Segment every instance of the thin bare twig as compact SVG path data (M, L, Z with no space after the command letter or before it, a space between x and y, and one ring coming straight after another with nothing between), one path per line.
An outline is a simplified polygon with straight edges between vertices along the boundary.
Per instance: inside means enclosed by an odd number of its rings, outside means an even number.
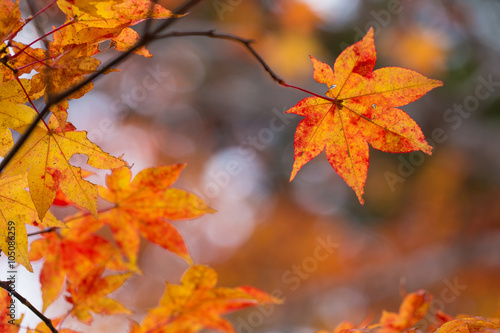
M11 289L10 282L8 281L0 281L0 287L4 289L10 293L10 294L16 298L23 304L27 307L45 323L50 330L54 333L58 333L58 332L53 325L51 320L44 315L37 309L25 298L18 293L12 288Z
M58 228L59 227L50 227L36 232L35 232L27 234L28 237L42 234L51 232L55 232Z
M285 87L293 88L328 101L333 103L337 102L334 98L330 98L326 96L317 94L297 86L286 83L283 79L276 74L254 48L251 44L255 42L253 39L245 39L235 35L224 33L218 33L213 30L208 30L206 31L175 31L154 37L154 39L163 39L173 37L202 36L217 39L224 39L240 43L254 56L264 69L272 78L277 83Z
M256 41L252 39L245 39L235 35L224 33L218 33L213 30L209 30L207 31L175 31L161 35L155 37L155 39L163 39L173 37L200 36L218 39L222 39L234 41L240 43L245 46L248 50L259 62L265 70L272 78L276 82L281 85L286 84L284 80L277 75L264 60L256 51L251 44Z

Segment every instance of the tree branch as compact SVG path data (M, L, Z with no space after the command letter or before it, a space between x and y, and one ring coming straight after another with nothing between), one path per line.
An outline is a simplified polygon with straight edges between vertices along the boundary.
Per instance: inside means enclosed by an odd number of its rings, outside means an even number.
M55 232L59 227L50 227L39 231L27 234L28 237L36 235L38 235L51 232Z
M155 37L155 39L163 39L173 37L200 36L218 39L222 39L234 41L239 43L246 47L251 54L257 59L264 69L272 78L276 82L281 85L285 85L285 81L276 74L251 45L256 40L250 39L245 39L235 35L224 33L218 33L213 30L206 31L176 31L168 33Z
M53 333L58 333L58 332L53 325L51 320L44 315L37 309L25 298L18 293L12 288L10 286L10 282L8 281L0 281L0 287L4 289L10 293L10 294L16 298L23 304L27 307L44 322L51 331Z
M109 62L99 70L88 77L80 83L65 91L55 96L49 96L47 103L42 111L37 116L16 143L10 151L0 163L0 171L1 173L24 144L35 129L38 124L43 118L49 114L51 106L58 103L84 87L95 80L108 70L117 65L129 57L132 52L154 40L154 36L160 33L177 21L176 18L169 18L150 34L150 33L145 34L135 45L128 50ZM172 13L176 15L181 15L185 13L203 0L188 0Z
M245 39L241 37L235 35L224 33L218 33L213 30L206 31L175 31L154 37L154 39L162 39L174 37L200 36L218 39L223 39L232 41L237 42L241 44L254 56L264 69L271 77L274 81L283 86L299 90L308 94L324 99L333 103L335 102L335 98L330 98L326 96L320 95L305 89L301 88L297 86L286 83L283 79L276 74L258 53L251 44L256 41L249 39Z

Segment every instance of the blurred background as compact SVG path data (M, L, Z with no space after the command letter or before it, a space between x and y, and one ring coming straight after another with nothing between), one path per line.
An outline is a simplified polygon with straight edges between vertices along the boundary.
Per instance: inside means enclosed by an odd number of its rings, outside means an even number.
M293 162L293 137L300 117L283 113L307 95L276 84L241 44L202 37L169 38L148 47L154 58L133 56L119 67L123 72L104 76L84 99L71 101L69 118L78 128L89 132L89 139L115 155L124 155L135 174L146 167L188 162L175 187L192 191L207 201L218 213L192 221L173 223L182 233L195 262L215 267L224 286L252 285L285 299L285 305L238 312L230 316L239 332L309 332L333 328L344 319L360 324L366 319L378 320L382 309L396 312L402 299L401 291L429 290L436 297L430 309L488 317L500 315L500 85L500 2L492 0L475 1L401 0L378 1L360 0L205 0L170 30L216 30L256 40L254 47L273 70L287 82L323 94L326 86L314 82L309 55L331 65L344 48L359 40L373 25L378 58L376 67L403 66L445 83L419 100L402 108L419 124L434 149L432 157L420 153L390 154L370 149L370 167L365 190L365 206L360 205L354 193L331 168L323 153L301 169L292 183L288 182ZM166 251L144 242L139 263L146 274L132 278L114 296L134 311L138 321L148 309L156 306L167 280L175 284L188 265ZM97 319L93 332L110 325L127 330L122 317ZM54 13L43 24L60 23L61 17ZM171 10L183 1L159 1ZM110 50L100 56L104 62L117 54ZM102 184L103 174L90 180ZM86 157L75 158L74 163L86 162ZM57 305L48 309L57 314ZM432 324L430 315L424 321Z

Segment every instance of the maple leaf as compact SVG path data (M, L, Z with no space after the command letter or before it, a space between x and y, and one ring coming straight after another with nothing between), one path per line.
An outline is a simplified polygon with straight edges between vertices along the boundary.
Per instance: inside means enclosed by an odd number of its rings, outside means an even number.
M66 14L68 18L76 18L78 22L94 27L116 27L125 25L127 26L134 25L141 22L146 19L160 19L176 17L180 17L183 15L177 15L150 0L119 0L105 1L103 0L97 1L75 0L77 1L58 0L57 3L61 10Z
M25 189L27 186L27 178L23 175L8 177L3 172L0 176L0 249L9 256L14 252L14 261L24 266L28 271L33 272L28 256L28 237L24 223L44 228L47 227L64 227L65 225L59 221L49 212L45 216L43 221L38 218L38 214L31 199L30 195ZM8 249L12 244L16 245L14 249Z
M451 321L455 319L454 317L440 310L436 310L435 314L434 315L434 319L431 323L428 328L429 331L434 332L441 326L445 323Z
M92 234L86 234L82 235L69 229L64 229L61 236L53 232L43 234L41 239L33 240L29 254L30 260L35 261L45 258L43 266L41 270L40 277L43 305L43 311L58 298L63 288L66 279L77 285L89 272L101 267L106 267L113 270L129 270L133 268L121 260L121 254L119 250L108 241L98 235Z
M480 317L464 316L458 316L457 319L452 320L443 324L435 333L465 333L488 332L500 332L500 319L492 318L488 319Z
M61 33L54 33L54 42L50 43L49 53L53 59L47 62L47 67L42 70L32 78L31 83L33 91L41 91L43 86L45 93L45 101L48 102L50 95L55 95L61 93L85 80L85 75L95 73L101 62L97 59L90 56L97 54L97 46L84 44L67 47L57 44L61 38ZM49 108L58 121L60 126L64 131L67 118L68 99L76 99L80 98L93 89L93 83L89 83L80 89L58 103Z
M380 323L382 326L382 331L387 332L401 332L413 326L425 316L430 306L433 296L424 290L419 290L419 291L408 294L404 299L401 305L398 313L383 311Z
M428 145L418 125L403 111L394 107L405 105L419 98L432 89L442 85L441 81L429 79L411 70L397 67L388 67L373 71L376 59L376 54L372 27L363 39L344 50L335 61L334 68L311 57L314 68L314 80L328 85L327 98L307 97L286 112L307 117L298 124L295 136L295 159L290 179L292 181L300 168L324 150L329 161L334 169L355 192L360 202L364 203L363 196L369 161L369 150L368 143L377 149L388 152L407 152L418 150L431 154L432 147Z
M29 107L24 105L2 100L2 86L0 86L0 156L5 156L10 150L14 143L10 129L11 128L18 128L30 123L34 118L36 114L34 110Z
M209 267L201 265L197 265L189 268L182 278L180 286L167 283L165 292L160 301L159 307L150 310L140 325L133 323L131 329L131 333L149 333L176 332L193 333L205 328L213 329L225 332L235 332L230 322L220 317L222 314L247 307L262 304L277 304L282 302L262 291L249 286L233 288L216 287L217 281L217 273Z
M86 22L72 21L71 24L54 33L54 40L52 46L61 52L68 48L85 44L94 48L94 52L99 52L95 47L101 42L111 39L119 35L122 30L127 26L128 20L116 26L108 26L103 23L102 26L89 26ZM88 55L92 55L90 52Z
M13 38L13 34L15 34L23 24L21 20L21 13L18 7L17 3L15 3L10 0L0 0L0 41L2 41Z
M140 39L139 34L134 30L130 28L124 28L118 36L112 39L115 43L115 49L122 52L125 52L137 43ZM142 47L134 51L134 53L141 55L145 57L153 57L145 47Z
M182 190L169 188L178 177L185 164L158 167L141 170L132 181L130 168L125 167L114 169L111 174L106 176L107 188L99 186L99 196L116 206L100 212L98 221L91 216L72 217L68 219L68 225L74 230L83 233L96 231L105 225L109 226L118 245L132 263L136 263L140 240L140 235L152 242L178 255L189 262L191 262L186 246L180 234L167 220L178 220L194 218L214 211L195 195Z
M19 79L19 81L13 80L6 81L0 85L0 102L20 103L24 103L28 102L28 97L25 93L26 90L28 92L32 90L31 85L31 81L27 79ZM31 94L29 97L33 100L41 96L40 90L36 95Z
M28 181L31 197L41 219L52 204L59 188L75 203L88 210L97 218L97 186L82 179L80 169L70 164L70 158L76 154L84 154L89 157L88 164L99 169L117 168L124 165L123 161L104 152L97 146L88 140L85 131L76 131L74 126L70 123L66 123L65 132L59 127L56 118L51 116L47 128L39 125L13 158L11 162L4 172L7 175L16 175L28 172ZM21 133L28 127L13 128Z
M103 1L105 0L91 1L78 0L74 1L59 0L58 5L68 18L77 18L66 30L68 31L61 33L65 36L61 39L62 45L86 43L98 43L105 40L111 40L114 44L116 50L125 52L139 40L139 35L133 30L127 27L140 23L146 19L154 19L177 18L184 15L177 15L157 4L149 0L121 0ZM143 46L132 52L149 58L152 55Z
M60 206L67 206L74 205L73 201L72 201L62 192L60 188L57 191L53 204L53 205ZM96 175L94 173L84 169L81 169L81 174L84 179L92 175Z
M9 41L9 47L17 56L6 55L6 64L10 67L4 66L0 66L0 70L3 74L3 81L12 80L24 74L28 74L33 70L37 70L41 67L45 67L44 59L47 58L47 51L40 48L32 48L22 43L15 41ZM15 68L15 71L11 70ZM5 47L7 47L4 43Z
M15 300L10 296L10 293L5 290L0 288L0 307L3 311L0 311L0 331L3 333L18 333L20 329L20 325L24 317L23 313L20 318L16 320L10 316L10 310L13 305L15 309L19 306L15 303L19 302Z
M71 296L66 296L66 300L73 305L71 312L77 319L84 323L88 324L92 323L93 318L90 312L109 315L114 314L128 314L132 313L120 303L106 296L120 287L130 276L132 272L114 275L109 275L105 277L101 276L105 268L100 267L89 272L77 283L69 281L67 289Z
M73 6L77 8L81 11L90 15L103 18L98 12L103 11L98 8L104 3L107 3L115 5L123 2L125 0L61 0L60 3L63 7L65 2L68 5Z

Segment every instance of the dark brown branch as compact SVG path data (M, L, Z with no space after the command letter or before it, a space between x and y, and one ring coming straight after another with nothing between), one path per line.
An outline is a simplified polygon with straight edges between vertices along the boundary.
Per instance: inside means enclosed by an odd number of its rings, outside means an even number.
M152 22L153 19L151 18L147 20L146 19L144 26L144 30L143 35L145 35L149 34ZM150 5L148 11L148 17L152 17L152 14L154 10L154 7L157 5L158 1L159 0L153 0Z
M122 62L132 54L136 50L154 40L154 37L177 21L175 18L169 18L150 34L146 34L132 47L128 50L109 62L99 70L86 78L85 80L62 93L55 96L49 96L47 103L42 111L37 116L16 143L10 151L0 163L0 171L1 173L24 144L42 119L49 114L51 106L56 104L83 88L85 86L94 81L108 70ZM193 7L204 0L188 0L177 9L173 11L174 14L179 15L184 14Z
M336 102L334 98L327 97L294 85L287 83L275 73L251 45L254 41L254 40L245 39L235 35L223 33L217 33L213 30L206 31L197 31L175 32L168 33L161 35L155 37L155 39L161 39L173 37L199 36L219 39L223 39L232 41L240 43L247 48L248 51L255 57L265 70L272 78L276 82L282 86L292 88L306 93L323 99L328 101L334 103Z
M207 31L193 31L179 32L175 31L158 36L155 37L155 39L161 39L173 37L200 36L218 39L222 39L234 41L240 43L247 48L250 53L256 58L265 70L272 78L276 82L281 85L287 86L284 80L279 77L256 51L251 44L256 41L249 39L245 39L235 35L224 33L218 33L213 30L209 30Z
M10 293L10 294L16 298L23 304L27 307L45 323L50 330L54 333L58 333L58 332L53 325L51 320L44 315L37 309L25 298L18 293L12 288L10 286L10 282L8 281L0 281L0 287L4 289Z
M58 228L59 227L50 227L36 232L35 232L27 234L28 237L42 234L51 232L55 232Z

